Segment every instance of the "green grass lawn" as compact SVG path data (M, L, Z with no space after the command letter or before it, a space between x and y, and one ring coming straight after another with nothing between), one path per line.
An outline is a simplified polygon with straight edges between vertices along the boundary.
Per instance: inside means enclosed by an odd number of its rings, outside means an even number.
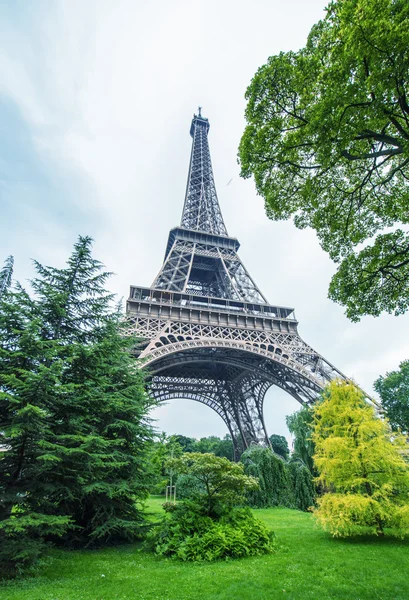
M36 578L26 578L0 586L0 600L192 600L213 599L217 600L334 599L357 600L409 600L409 541L367 539L335 540L315 526L311 515L283 508L256 510L257 515L276 532L279 548L277 554L261 557L212 563L190 564L159 558L142 551L140 545L131 545L96 551L69 551L54 550ZM161 498L151 498L147 507L152 520L161 514Z

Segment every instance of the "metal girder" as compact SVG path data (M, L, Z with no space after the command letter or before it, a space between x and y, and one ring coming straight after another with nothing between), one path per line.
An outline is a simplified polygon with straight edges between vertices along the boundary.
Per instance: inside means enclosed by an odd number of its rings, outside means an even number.
M192 399L210 407L223 419L233 439L236 458L252 444L270 445L263 417L263 404L266 391L272 384L280 387L302 404L312 404L328 382L336 378L347 378L299 337L293 308L270 306L238 257L239 241L229 237L222 217L215 186L208 142L209 122L198 113L192 120L191 133L193 139L186 194L180 226L170 230L164 263L151 288L132 288L126 308L130 334L144 341L139 350L140 364L148 369L150 394L160 402L176 398Z

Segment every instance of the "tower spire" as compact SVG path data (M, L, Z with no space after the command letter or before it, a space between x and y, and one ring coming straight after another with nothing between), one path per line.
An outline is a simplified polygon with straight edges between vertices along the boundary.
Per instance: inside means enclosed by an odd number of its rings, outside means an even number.
M193 139L186 192L181 222L183 228L226 236L228 235L220 209L215 186L208 141L208 133L210 126L208 119L201 115L202 107L198 107L198 115L194 114L191 125L190 132Z

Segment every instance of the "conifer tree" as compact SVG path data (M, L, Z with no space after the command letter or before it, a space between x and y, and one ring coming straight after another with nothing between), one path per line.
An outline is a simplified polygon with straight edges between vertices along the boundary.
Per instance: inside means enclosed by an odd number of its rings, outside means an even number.
M112 305L112 296L103 287L109 275L91 255L91 238L85 237L78 240L65 268L59 269L35 264L37 276L31 283L36 295L32 297L19 287L1 301L0 312L0 443L6 451L1 453L0 486L2 510L0 528L9 532L10 550L18 520L37 520L41 525L35 535L29 527L23 534L29 539L62 536L65 543L83 545L134 539L139 533L143 515L138 505L146 496L149 482L146 477L145 448L152 432L146 416L150 402L145 392L143 377L130 353L133 340L121 333L121 314Z
M3 267L0 272L0 298L10 286L12 281L13 270L14 264L14 257L10 255L6 260Z
M377 416L373 407L366 403L361 392L352 384L334 380L328 387L326 398L314 409L314 426L313 439L316 451L314 459L319 472L318 480L327 492L318 500L315 515L323 527L335 536L345 536L365 534L404 536L409 534L409 469L404 457L407 452L406 440L403 436L392 433L388 423Z

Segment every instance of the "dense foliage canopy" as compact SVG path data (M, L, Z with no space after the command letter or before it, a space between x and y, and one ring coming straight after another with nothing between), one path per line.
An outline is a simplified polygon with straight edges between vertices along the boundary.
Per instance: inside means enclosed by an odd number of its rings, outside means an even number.
M304 406L293 414L286 417L286 422L290 433L294 436L292 457L301 460L306 466L312 474L316 475L316 470L314 465L313 456L315 452L315 446L312 437L313 410L308 406Z
M273 451L284 459L288 459L290 453L287 440L284 436L276 434L272 434L269 438L271 445Z
M246 128L241 141L239 153L243 177L254 176L258 192L265 198L267 214L271 219L289 219L292 215L298 228L311 227L316 230L322 247L340 265L330 284L329 297L345 306L348 317L355 321L365 314L377 316L383 311L399 314L407 310L409 305L409 186L409 112L408 95L409 73L409 3L405 0L335 0L329 4L325 18L312 28L306 46L297 52L283 52L270 58L257 72L247 91Z
M324 528L336 536L346 536L372 533L378 535L389 534L400 537L409 535L409 466L405 459L408 449L406 439L400 435L393 435L388 424L377 416L373 407L366 403L362 394L353 384L335 380L328 386L326 398L315 407L313 440L317 449L314 458L319 474L319 480L326 492L319 500L315 515Z
M288 461L280 457L268 448L254 446L245 451L241 458L246 473L256 478L258 482L258 487L248 492L247 497L250 506L261 508L276 506L285 506L306 511L314 505L315 499L315 490L311 473L302 461L296 458Z
M222 512L227 507L245 504L247 491L258 488L257 480L253 477L244 474L243 464L234 463L223 457L217 457L213 454L185 453L179 458L169 460L169 466L178 474L185 474L197 480L200 485L197 489L197 493L193 499L204 507L207 515L213 517Z
M407 434L409 433L409 359L401 363L398 370L386 373L386 376L380 376L374 384L375 389L380 395L383 407L393 429L400 429Z

